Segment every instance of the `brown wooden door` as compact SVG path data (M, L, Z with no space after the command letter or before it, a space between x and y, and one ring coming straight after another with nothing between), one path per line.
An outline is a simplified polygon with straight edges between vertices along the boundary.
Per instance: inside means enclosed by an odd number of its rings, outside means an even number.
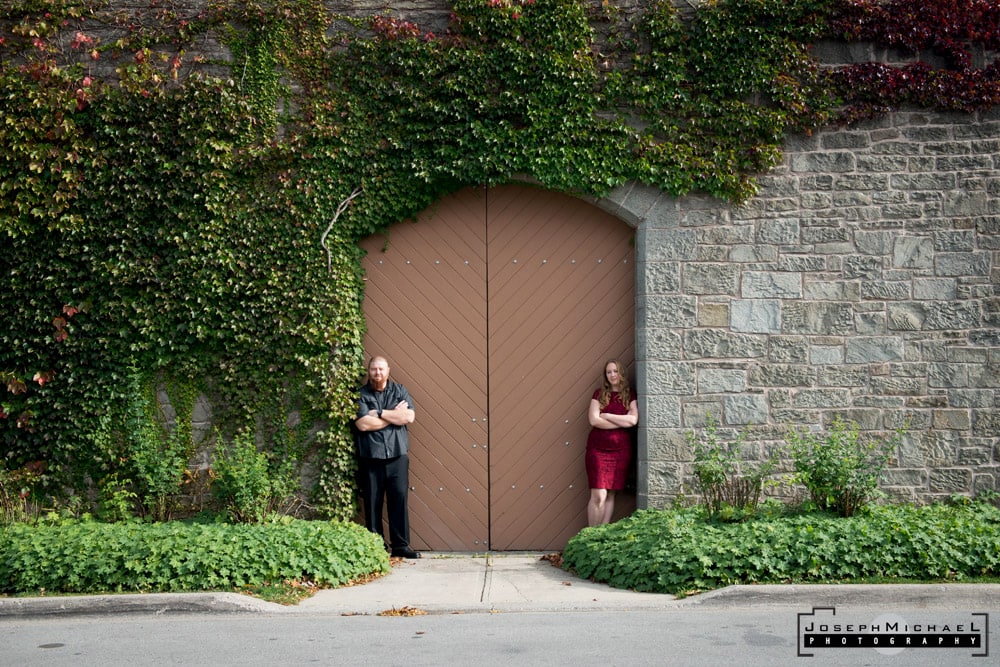
M618 356L631 365L633 355L634 285L632 231L624 223L577 199L527 187L511 186L489 189L467 189L447 197L412 222L394 225L386 238L378 235L365 241L367 282L364 306L369 329L365 342L367 351L389 356L392 376L407 385L414 398L418 418L411 429L411 528L416 548L464 551L474 550L559 549L586 524L587 483L583 460L587 434L586 409L607 357ZM634 509L634 499L619 496L619 515Z

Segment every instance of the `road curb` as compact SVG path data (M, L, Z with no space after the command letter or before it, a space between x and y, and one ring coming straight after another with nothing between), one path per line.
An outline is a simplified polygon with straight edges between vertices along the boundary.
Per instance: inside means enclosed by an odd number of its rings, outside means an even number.
M858 584L790 585L737 585L678 600L678 606L714 608L791 607L806 609L813 607L866 606L905 609L992 611L1000 607L1000 584Z
M98 615L140 613L164 614L264 612L272 613L283 608L279 605L240 594L220 592L216 593L170 593L72 596L21 598L0 598L0 619L76 615Z

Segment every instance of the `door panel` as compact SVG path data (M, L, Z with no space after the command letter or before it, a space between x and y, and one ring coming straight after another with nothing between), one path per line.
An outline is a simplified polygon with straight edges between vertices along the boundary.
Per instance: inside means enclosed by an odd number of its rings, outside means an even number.
M583 458L589 429L585 412L607 358L617 356L630 365L633 359L634 283L632 232L624 223L577 199L527 187L511 186L489 189L467 189L445 198L413 222L397 223L388 234L365 240L367 281L364 309L369 328L365 350L389 356L392 377L406 384L414 398L418 418L411 428L411 525L414 547L441 550L559 549L586 524L587 483ZM634 498L620 498L618 516L634 509Z
M616 355L631 364L633 354L634 290L631 232L623 223L577 199L533 189L513 186L489 190L487 206L489 303L488 308L489 355L491 547L498 550L559 549L586 524L586 504L590 494L583 462L589 426L585 414L605 360Z
M426 221L400 223L390 228L388 236L375 235L361 244L368 253L364 263L367 279L364 309L368 330L364 341L367 353L388 356L391 377L407 386L415 403L416 421L410 428L410 514L412 543L415 548L463 551L485 549L488 545L488 479L487 472L486 327L484 191L471 188L448 198L448 206L436 207Z

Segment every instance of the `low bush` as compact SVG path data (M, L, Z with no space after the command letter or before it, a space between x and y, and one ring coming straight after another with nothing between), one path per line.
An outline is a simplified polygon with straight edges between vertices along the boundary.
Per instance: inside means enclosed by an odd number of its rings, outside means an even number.
M234 521L244 523L260 523L286 505L299 487L295 460L285 460L272 463L266 451L259 451L254 442L252 433L244 431L237 434L228 445L220 444L216 451L213 464L214 480L211 486L213 493L223 504L229 517Z
M718 432L716 423L710 418L704 433L700 436L688 431L687 440L694 455L693 469L702 501L713 518L724 520L741 520L755 513L760 503L766 479L773 471L777 463L772 459L759 463L750 463L740 460L745 441L745 432L741 432L731 441L723 441Z
M563 553L563 567L581 576L619 588L674 594L686 594L738 584L767 583L827 583L874 579L957 581L970 577L1000 577L1000 509L982 501L966 505L900 506L872 506L849 518L825 513L762 515L738 524L710 521L704 507L641 511L617 523L584 529L569 541Z
M812 501L819 509L834 511L843 516L851 516L880 496L879 485L883 479L889 462L898 449L906 428L898 430L889 439L863 438L858 424L836 418L828 431L820 433L790 430L789 439L797 478L808 490Z
M319 586L337 586L368 575L389 572L389 561L380 538L357 524L286 519L273 523L256 525L188 522L150 523L133 522L111 524L88 521L63 522L56 525L17 524L0 529L0 594L198 591L202 590L227 590L289 580L307 580Z

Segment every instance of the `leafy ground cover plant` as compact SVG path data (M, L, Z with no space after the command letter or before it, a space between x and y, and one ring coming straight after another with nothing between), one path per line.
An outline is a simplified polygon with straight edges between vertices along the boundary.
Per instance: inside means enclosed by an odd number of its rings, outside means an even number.
M363 577L389 572L389 559L378 537L357 524L286 519L275 523L250 525L242 524L175 522L150 524L135 522L111 524L86 521L34 525L18 524L0 529L0 594L76 593L229 590L260 586L277 581L308 581L320 587L338 586Z
M740 523L722 523L709 520L703 508L694 507L666 510L644 510L616 523L585 529L571 539L563 553L563 567L581 576L624 589L682 595L738 584L767 583L831 583L870 579L959 581L972 577L1000 577L1000 509L986 502L974 502L964 506L947 505L919 506L874 506L849 518L825 513L798 513L754 518Z
M798 481L805 485L813 502L820 509L834 511L843 516L850 516L877 498L880 493L878 487L884 476L889 461L897 450L906 429L899 429L889 439L863 438L857 423L836 418L825 433L803 432L792 428L789 434L789 441Z

